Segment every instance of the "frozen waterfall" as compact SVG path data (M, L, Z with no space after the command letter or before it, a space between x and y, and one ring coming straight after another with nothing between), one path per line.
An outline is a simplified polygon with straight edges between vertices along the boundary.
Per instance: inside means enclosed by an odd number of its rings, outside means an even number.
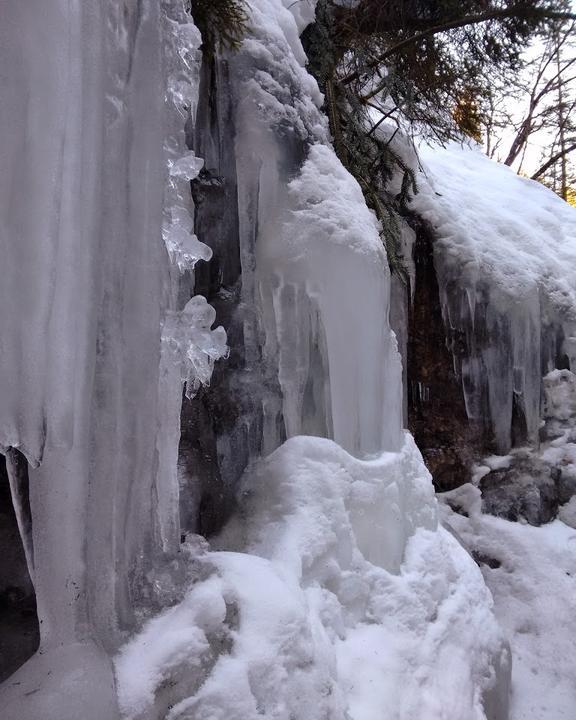
M393 718L471 720L506 718L508 655L479 570L453 537L439 526L430 477L410 435L402 431L402 370L396 340L389 323L390 277L376 219L331 147L319 89L308 71L298 32L312 19L313 3L250 0L250 30L238 53L224 53L211 68L199 49L201 38L181 0L100 0L96 2L2 2L0 57L2 74L0 207L3 272L0 308L0 446L7 455L12 494L38 607L41 650L2 685L0 701L6 720L253 720ZM236 510L211 545L180 522L183 498L199 511L198 489L214 456L221 462L221 481ZM183 390L194 418L192 437L209 424L211 449L200 448L206 462L183 474L178 464ZM212 391L240 408L232 417L209 415ZM218 268L211 305L197 292L210 268ZM204 388L217 372L231 384ZM212 220L202 203L212 191ZM236 248L226 261L227 242Z

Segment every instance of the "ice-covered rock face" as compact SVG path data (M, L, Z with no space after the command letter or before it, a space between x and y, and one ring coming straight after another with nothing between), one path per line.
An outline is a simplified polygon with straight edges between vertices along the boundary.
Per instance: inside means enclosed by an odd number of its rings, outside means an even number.
M452 145L446 148L422 148L425 170L420 183L421 191L414 201L414 209L432 225L436 237L435 260L448 339L454 351L455 368L461 377L469 418L483 421L498 452L507 452L511 446L513 430L518 442L536 442L540 417L540 399L543 374L555 368L574 364L574 322L576 315L576 286L572 269L576 262L576 211L538 183L518 177L507 168L488 159L478 150Z
M524 520L535 526L550 522L558 513L559 508L569 502L576 492L576 378L570 370L554 370L543 377L544 398L543 421L539 430L540 443L538 448L525 447L511 450L510 455L484 458L481 465L476 467L476 475L482 494L482 508L485 512L512 520Z
M57 2L48 11L43 3L13 4L3 12L2 65L14 69L7 77L8 99L2 114L3 171L2 178L2 253L11 272L2 284L0 390L2 396L0 445L18 447L36 469L30 470L30 498L33 519L34 577L45 642L60 642L88 631L88 606L93 621L111 634L119 612L128 621L128 589L116 587L150 535L150 502L144 497L154 478L155 424L136 419L156 417L163 283L168 261L160 237L164 181L164 82L160 60L160 18L154 3L99 3L88 8ZM110 557L124 570L117 576L110 572ZM124 518L119 528L113 515ZM75 597L88 597L82 605Z
M219 121L204 145L209 159L195 191L200 203L210 195L224 199L237 186L241 281L242 355L263 372L262 378L277 377L283 408L263 406L265 448L279 445L278 417L290 437L305 433L334 438L291 437L268 457L250 464L241 483L236 514L213 545L219 549L197 557L202 570L184 600L147 623L142 632L126 644L115 660L120 702L125 718L166 718L173 720L289 718L371 720L376 714L392 718L440 717L447 707L455 719L485 718L484 699L506 682L506 653L478 570L448 534L436 527L436 509L429 477L411 438L401 435L401 373L395 341L388 324L389 275L374 216L366 208L358 185L342 167L328 144L316 86L304 69L294 21L278 0L256 0L251 3L253 28L239 53L215 69L217 95L212 102ZM220 147L228 147L227 126L235 129L235 172L231 173ZM234 268L219 256L222 277L235 278ZM209 238L208 211L203 207L202 237ZM492 717L505 717L506 691ZM215 254L221 255L226 239L217 237ZM407 680L406 667L420 668ZM228 218L218 229L235 226Z
M287 437L307 432L333 438L348 451L359 455L398 448L401 441L401 368L395 342L388 320L390 278L375 216L367 209L359 185L341 166L327 140L326 121L317 108L321 100L316 83L305 70L301 44L294 36L293 21L279 2L252 2L253 35L246 41L235 66L238 97L235 140L243 263L255 263L255 277L243 285L244 296L260 308L261 320L251 332L264 343L264 358L277 365L283 400L282 410Z

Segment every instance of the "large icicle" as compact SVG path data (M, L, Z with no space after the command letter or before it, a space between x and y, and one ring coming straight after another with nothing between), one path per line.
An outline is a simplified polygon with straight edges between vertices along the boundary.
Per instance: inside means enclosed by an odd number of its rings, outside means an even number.
M305 60L292 20L280 2L256 0L252 4L253 36L245 43L236 64L238 103L236 137L241 239L245 269L255 262L254 280L249 277L243 288L247 300L261 306L261 324L247 330L257 343L263 335L268 360L276 363L283 394L283 416L288 437L306 432L332 437L347 450L358 455L398 448L401 442L401 365L388 319L390 277L375 218L366 206L358 184L341 165L327 141L325 120L316 107L321 101L316 84L302 66Z

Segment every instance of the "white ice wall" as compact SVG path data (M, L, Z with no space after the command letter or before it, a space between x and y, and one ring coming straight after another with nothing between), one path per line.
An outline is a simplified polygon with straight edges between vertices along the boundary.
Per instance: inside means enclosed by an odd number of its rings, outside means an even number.
M0 241L5 273L1 285L0 444L19 448L31 462L30 478L34 571L43 656L36 656L21 672L20 686L8 684L3 702L8 717L59 714L63 718L85 706L85 717L109 717L113 711L110 668L92 645L95 636L110 644L120 621L130 621L128 571L135 558L142 553L150 525L149 491L153 470L158 371L162 277L168 262L159 239L163 183L163 96L158 9L154 3L56 3L3 3L0 44L3 100L0 123L2 174L0 193L2 224ZM61 685L71 668L84 666L94 677L94 692L83 698L85 678L77 676L61 699L63 707L21 707L16 690L35 685L49 693L50 684ZM84 648L62 656L62 648Z
M0 3L1 108L0 113L0 252L4 272L0 288L0 448L16 447L30 460L31 556L41 632L41 650L4 689L5 717L112 718L115 703L110 663L97 647L115 648L134 621L135 604L153 601L155 586L147 572L164 551L177 549L179 540L177 495L174 491L178 422L182 380L205 380L215 358L224 351L222 333L211 344L210 317L196 305L185 330L160 340L167 311L172 329L180 321L173 291L178 266L208 254L189 233L193 220L177 202L198 164L179 159L185 153L183 128L186 112L193 111L195 54L200 39L195 28L187 31L182 2L165 2L166 19L153 0ZM174 217L184 252L166 237L174 269L161 236ZM26 705L20 700L31 687L41 690ZM69 688L52 702L51 684ZM169 351L160 372L161 347Z

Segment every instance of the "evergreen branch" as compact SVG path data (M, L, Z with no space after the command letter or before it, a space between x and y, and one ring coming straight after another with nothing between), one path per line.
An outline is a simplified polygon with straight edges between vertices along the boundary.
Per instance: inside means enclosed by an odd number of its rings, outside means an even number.
M517 17L537 17L542 20L576 20L576 14L542 10L530 7L523 2L507 8L469 15L432 26L398 42L370 62L367 67L373 69L383 63L392 56L409 46L422 40L440 33L472 25L481 24L495 20L502 20ZM341 79L342 84L348 84L359 79L361 75L360 71L356 71ZM386 82L378 84L377 88L361 99L365 101L373 97L384 89Z

